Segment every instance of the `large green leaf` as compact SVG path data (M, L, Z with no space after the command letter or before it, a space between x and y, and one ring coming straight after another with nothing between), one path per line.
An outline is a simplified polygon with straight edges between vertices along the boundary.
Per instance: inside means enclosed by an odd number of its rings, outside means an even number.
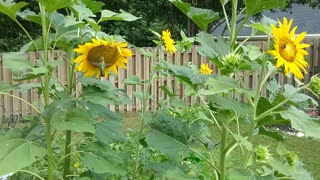
M31 11L28 9L21 12L18 12L17 15L23 19L27 20L34 23L41 25L41 18L40 14L36 14L35 12Z
M87 7L88 8L94 13L97 13L101 11L103 9L101 9L103 5L104 7L105 3L99 1L87 0L81 0L83 4L84 3Z
M290 100L298 105L308 105L309 103L314 105L317 106L318 104L316 100L315 100L311 97L305 94L301 93L298 93L294 95ZM284 87L284 91L283 95L286 97L288 97L295 93L297 90L298 89L293 86L288 84L285 84Z
M183 2L180 0L168 0L172 3L185 14L198 26L201 30L206 32L207 30L208 25L214 21L219 19L219 14L209 9L205 9L193 7L188 3Z
M24 139L2 139L0 138L1 147L0 154L0 176L10 173L15 172L21 169L30 165L40 158L42 158L46 153L46 149L30 141L28 141Z
M96 124L96 133L94 134L99 142L105 144L109 144L114 142L125 141L125 135L123 131L122 124L123 123L122 118L120 114L112 111L106 107L99 104L92 103L86 101L78 100L77 102L82 108L87 110L94 119L99 121L100 122Z
M99 123L95 126L97 126L96 134L95 134L98 140L105 143L106 144L114 142L125 141L125 135L122 130L122 121L118 120L110 119Z
M74 2L74 0L53 0L55 1L51 0L38 0L41 4L45 6L46 9L50 12L60 9L65 8L71 6Z
M171 160L174 160L182 154L180 153L188 153L189 151L188 146L182 142L173 137L159 131L155 129L153 129L147 134L146 139L146 140L148 144L161 152L165 153Z
M81 78L80 81L83 85L83 90L81 96L82 97L87 100L93 103L102 105L104 106L110 104L120 105L121 104L131 103L131 101L123 89L119 89L115 87L114 86L111 82L107 81L100 81L96 79L92 78Z
M52 126L58 130L72 130L78 132L89 132L94 133L95 131L95 126L91 116L90 115L86 110L75 108L73 111L64 113L56 113L51 117Z
M168 66L170 74L187 84L195 90L196 90L198 85L205 83L206 81L211 75L207 75L199 73L196 73L195 70L191 69L192 68L177 65L171 64L168 65Z
M261 20L258 22L249 24L249 28L250 27L257 30L262 32L268 35L272 33L272 29L271 26L272 24L276 24L277 23L276 21L265 16L263 16Z
M125 171L126 165L125 161L119 156L115 153L113 152L109 149L97 143L93 143L86 148L84 150L81 154L81 159L83 162L87 167L87 168L96 173L106 173L117 174L121 174Z
M231 50L230 49L230 45L228 41L227 41L221 37L217 38L210 34L203 32L201 32L197 34L195 41L197 41L200 45L196 47L196 48L200 55L207 57L211 60L219 67L223 67L224 63L219 57L229 54Z
M142 85L140 78L137 76L132 76L128 77L128 78L124 80L124 84L129 85Z
M278 141L283 141L284 139L284 138L279 131L274 130L270 129L266 129L265 127L260 127L259 130L258 134L261 135L265 135L270 137Z
M98 22L99 23L105 21L115 20L126 21L134 21L138 19L139 19L139 18L123 10L120 10L120 13L116 13L112 11L108 10L105 10L101 11L101 17Z
M202 89L198 92L201 94L206 95L213 95L221 93L227 93L227 92L232 90L239 89L240 88L237 83L233 78L231 78L224 76L216 76L218 77L210 78L209 78L205 84L206 85L210 88L208 89Z
M286 5L286 0L245 0L245 3L247 11L247 16L251 16L255 14L260 13L260 12L275 8L284 8Z
M16 20L16 16L18 11L20 11L20 9L24 7L29 3L24 2L20 2L16 3L12 0L0 0L0 12L4 14L5 14L11 18L11 19Z
M152 129L146 136L146 142L151 146L160 151L164 153L172 160L177 160L178 156L184 153L189 153L190 139L195 138L201 136L198 134L202 132L202 126L198 123L194 123L190 125L183 121L182 119L174 118L164 111L158 111L153 117L150 125Z
M12 79L16 81L28 80L36 78L45 75L43 74L49 71L45 66L38 66L40 67L36 67L32 68L28 71L27 72L20 75L16 75L16 77Z
M304 169L303 164L301 161L297 160L297 162L296 166L291 166L287 163L284 163L281 161L273 159L272 159L268 161L268 162L275 171L277 171L294 179L314 180L314 179L308 171Z
M290 120L291 122L292 127L297 130L305 133L306 136L314 137L316 138L320 138L320 122L319 118L313 118L311 117L303 111L296 108L297 107L291 106L288 110L281 112L281 116L286 119Z
M28 70L33 68L33 66L29 60L28 59L26 54L25 54L14 52L10 53L6 53L3 55L4 63L4 67L10 69L12 73L17 74L24 70Z
M57 113L58 114L62 114L64 112L69 112L73 110L71 109L74 109L76 105L74 101L72 100L70 96L64 96L63 98L59 99L54 99L52 103L44 108L44 110L42 114L45 117L49 119L51 119L52 116Z
M0 81L0 92L8 92L15 89L17 87L6 82Z
M250 114L251 110L251 108L249 105L242 102L236 101L235 99L228 97L224 97L216 95L214 95L209 97L210 102L210 106L212 106L216 108L228 110L232 110L238 115L243 115Z
M73 11L76 15L80 22L81 21L84 19L92 17L96 17L95 13L94 15L93 12L88 8L87 8L85 4L81 3L77 4L76 4L72 6L72 9Z
M248 169L233 168L229 170L228 175L228 179L233 180L262 180L264 179L253 173L250 169Z

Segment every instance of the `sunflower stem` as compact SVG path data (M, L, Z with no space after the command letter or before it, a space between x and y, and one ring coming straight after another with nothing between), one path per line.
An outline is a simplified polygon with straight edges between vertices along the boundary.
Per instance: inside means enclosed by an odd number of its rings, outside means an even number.
M64 169L63 172L63 179L71 179L67 176L70 174L71 156L71 146L72 134L71 130L66 130L66 134L65 149ZM74 71L74 64L72 61L73 57L73 53L71 48L69 48L67 53L67 57L69 64L68 69L69 67L69 94L71 94L73 93L73 89Z
M50 119L46 117L44 118L46 126L47 155L48 171L47 178L48 180L52 180L54 179L53 172L54 168L53 167L53 158L52 145L51 126ZM40 3L40 11L41 15L42 31L43 51L43 62L46 67L49 61L48 56L48 38L47 40L48 34L46 12L45 6L44 5ZM50 103L49 85L50 77L50 72L46 72L44 75L44 88L43 92L44 98L45 107L47 107Z

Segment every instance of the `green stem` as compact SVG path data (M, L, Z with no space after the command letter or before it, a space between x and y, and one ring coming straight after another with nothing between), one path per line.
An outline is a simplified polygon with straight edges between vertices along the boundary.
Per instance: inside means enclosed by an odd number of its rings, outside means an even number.
M71 130L66 130L66 134L65 149L64 169L63 174L63 178L66 179L70 179L70 173L71 157L70 152L71 154L71 146L72 134ZM74 63L72 63L73 54L72 49L73 48L69 48L67 54L67 59L69 62L69 67L68 65L69 71L69 84L68 86L69 90L69 94L72 94L73 90L74 71Z
M263 75L265 70L266 62L264 58L263 60L262 67L259 75L258 86L256 90L256 91L253 104L251 104L252 106L252 113L249 118L250 120L250 124L248 134L248 141L251 142L253 132L256 126L256 113L257 107L260 97L261 90L263 85L267 80L271 73L269 72L263 79ZM250 152L248 151L246 151L245 156L245 163L243 163L244 167L248 167L247 166L250 156Z
M34 46L37 52L39 50L36 44L33 39L29 33L24 27L18 20L15 20L15 21L20 27L28 37Z
M63 179L69 179L68 175L70 174L70 169L71 159L69 155L71 152L71 145L70 147L71 139L72 139L71 136L72 135L71 130L66 130L66 134L65 149L65 155L64 164Z
M230 34L231 48L234 49L236 38L236 33L237 17L237 12L238 0L232 0L232 9L231 24Z
M228 133L227 129L223 123L222 129L221 140L220 157L220 169L219 180L225 180L226 176L226 164L227 154L225 152L228 135Z
M0 96L2 94L3 95L10 96L14 98L18 99L23 102L27 104L28 105L33 109L39 114L41 115L40 109L39 111L34 105L33 105L27 101L19 97L8 93L0 92Z
M53 180L53 170L54 172L53 163L53 157L51 137L51 126L50 119L46 118L45 117L46 131L47 151L48 172L47 179L49 180ZM46 23L46 13L45 6L41 4L40 5L41 20L42 26L42 31L43 51L44 55L43 58L43 62L46 67L49 61L48 56L48 39L46 38L48 34ZM46 108L50 103L49 85L50 77L50 72L46 72L44 75L44 91L43 91L45 106Z
M229 23L229 19L225 8L225 4L221 4L222 6L223 12L225 17L226 25L228 29L229 32L231 32L231 28Z
M32 172L25 170L20 170L18 171L28 173L36 177L41 180L45 180L43 178L36 174Z
M199 93L198 96L205 106L205 107L210 114L217 126L220 132L222 132L222 129L214 115L209 107L207 103Z

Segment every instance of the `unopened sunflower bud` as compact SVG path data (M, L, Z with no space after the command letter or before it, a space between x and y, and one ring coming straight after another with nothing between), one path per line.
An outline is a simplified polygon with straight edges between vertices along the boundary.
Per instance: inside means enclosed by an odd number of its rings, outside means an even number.
M260 146L256 147L254 153L255 151L256 159L259 161L263 161L268 159L270 155L269 152L268 148L264 146L258 145Z
M310 82L309 88L315 93L319 95L320 95L320 80L319 76L313 76L311 79L311 84Z
M286 153L285 156L286 160L290 166L295 166L297 161L297 157L296 153L295 153L291 151L290 151Z
M235 53L230 53L226 55L223 60L229 65L232 66L239 64L239 62L241 58L241 56L239 54Z

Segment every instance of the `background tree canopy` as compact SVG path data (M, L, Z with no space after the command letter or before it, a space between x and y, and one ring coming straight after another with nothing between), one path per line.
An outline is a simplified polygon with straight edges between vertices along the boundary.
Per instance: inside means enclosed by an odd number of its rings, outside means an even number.
M140 17L140 19L131 23L116 21L112 22L108 21L103 24L102 30L110 34L118 34L124 36L127 41L139 47L146 46L154 46L152 40L156 37L148 30L151 29L158 32L160 32L165 29L169 29L172 33L173 39L178 39L181 29L189 36L194 36L198 31L197 26L185 16L171 3L167 0L107 0L96 0L105 3L104 8L117 12L121 9L126 11L136 16ZM23 32L20 27L15 24L11 19L0 13L1 32L0 33L0 52L18 51L20 47L29 41L28 37ZM205 0L185 0L184 2L190 3L193 6L201 8L207 8L219 13L221 18L223 17L220 3L219 1ZM319 0L316 1L312 0L289 0L286 11L290 8L293 3L306 4L314 8L319 8ZM22 25L29 31L32 36L37 37L41 29L38 25L27 22L21 21ZM26 6L32 10L37 10L34 8L38 8L36 0L23 0L30 4ZM243 1L239 1L239 8L244 6ZM217 26L214 23L210 26ZM230 10L227 9L229 14Z

